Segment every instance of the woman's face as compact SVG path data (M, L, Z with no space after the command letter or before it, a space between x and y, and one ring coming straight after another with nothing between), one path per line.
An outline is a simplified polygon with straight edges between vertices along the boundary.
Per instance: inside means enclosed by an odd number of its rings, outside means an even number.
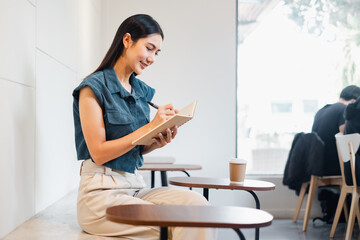
M131 69L131 71L137 74L141 74L144 69L154 63L156 57L160 51L160 49L162 42L162 38L160 34L152 34L144 38L140 38L135 42L133 42L130 37L127 47L124 43L126 50L126 57L128 65Z

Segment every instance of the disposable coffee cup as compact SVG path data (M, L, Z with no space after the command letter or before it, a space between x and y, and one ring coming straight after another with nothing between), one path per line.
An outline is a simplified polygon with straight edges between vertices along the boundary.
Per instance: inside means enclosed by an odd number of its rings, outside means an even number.
M247 161L243 159L231 158L229 161L230 178L230 182L234 184L241 184L244 182L246 170Z

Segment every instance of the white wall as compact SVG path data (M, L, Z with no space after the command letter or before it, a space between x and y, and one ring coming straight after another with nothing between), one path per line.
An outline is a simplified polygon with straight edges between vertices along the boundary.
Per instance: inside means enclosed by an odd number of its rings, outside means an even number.
M154 100L157 104L173 103L179 109L194 100L198 100L195 119L180 128L179 133L174 142L165 148L151 154L153 155L168 155L175 156L177 163L191 163L203 165L203 170L191 173L195 175L203 175L223 177L227 176L227 161L230 157L235 155L235 116L236 108L235 104L236 62L236 6L235 1L207 0L194 0L175 1L155 0L151 1L141 0L134 1L130 0L125 1L107 0L103 10L105 34L104 49L108 48L120 23L129 16L138 13L147 13L154 17L162 27L165 37L161 51L154 65L138 77L156 89L156 94Z
M36 174L35 181L35 211L38 212L61 197L65 195L68 191L76 186L77 178L77 173L73 140L72 100L71 93L77 82L77 64L78 56L77 52L78 6L78 2L72 0L58 1L37 0L36 5L36 35L37 39L36 44L37 49L36 54L36 159L35 170Z
M35 122L35 19L36 13L34 5L27 1L23 0L17 0L13 1L0 1L0 76L0 108L1 112L0 129L0 187L1 191L0 198L0 237L17 226L17 224L32 216L34 212L34 169L35 160L34 156Z
M0 107L1 114L0 133L0 238L7 234L23 222L62 197L78 185L79 177L79 164L76 160L72 113L72 91L84 75L95 69L101 58L99 48L101 36L101 4L101 0L55 0L51 1L43 0L2 0L0 4Z

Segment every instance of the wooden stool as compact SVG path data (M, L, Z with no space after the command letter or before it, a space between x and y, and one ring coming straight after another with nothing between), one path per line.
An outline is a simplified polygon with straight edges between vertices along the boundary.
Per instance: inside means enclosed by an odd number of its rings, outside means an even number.
M181 164L161 163L144 163L144 165L138 169L141 170L150 170L151 172L151 188L154 188L155 184L155 171L160 171L161 173L161 182L162 186L168 186L167 173L167 171L180 171L184 172L187 176L190 176L187 170L200 170L203 168L199 165L187 164Z
M167 228L171 226L192 227L228 228L231 228L235 230L241 240L246 239L238 228L257 228L271 225L273 218L273 216L266 212L261 210L249 208L239 207L211 206L194 206L172 205L121 205L111 207L106 210L106 218L112 221L127 224L149 226L161 226L160 239L164 240L167 239L168 232Z

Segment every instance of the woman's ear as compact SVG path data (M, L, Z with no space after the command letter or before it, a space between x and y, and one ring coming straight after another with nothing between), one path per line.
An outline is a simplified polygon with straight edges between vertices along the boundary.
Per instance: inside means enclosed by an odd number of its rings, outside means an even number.
M131 35L129 33L125 33L123 37L123 44L125 48L129 48L131 46L132 42Z

